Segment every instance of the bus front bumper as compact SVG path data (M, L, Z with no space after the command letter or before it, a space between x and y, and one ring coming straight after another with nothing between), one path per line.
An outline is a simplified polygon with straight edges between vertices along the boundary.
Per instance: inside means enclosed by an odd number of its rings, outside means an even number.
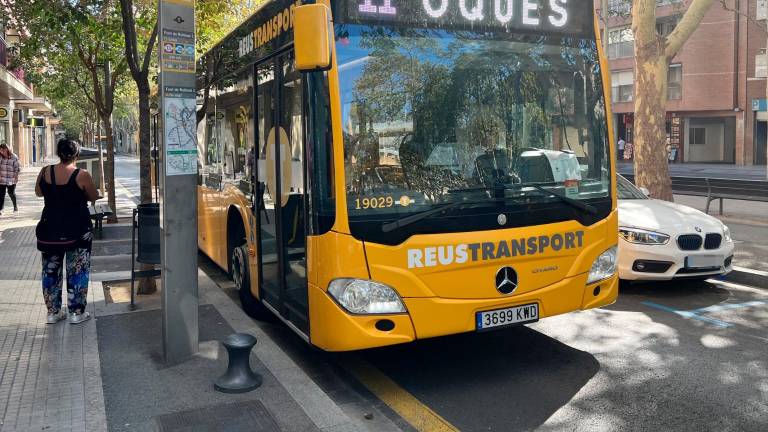
M310 285L309 290L311 344L327 351L349 351L405 343L420 339L476 331L476 312L534 303L539 304L539 317L544 318L579 310L584 310L604 306L615 302L618 294L618 276L595 283L586 285L586 274L582 274L525 294L491 299L449 299L433 297L421 298L403 298L408 313L388 315L351 315L342 309L325 290ZM382 321L391 321L383 326Z

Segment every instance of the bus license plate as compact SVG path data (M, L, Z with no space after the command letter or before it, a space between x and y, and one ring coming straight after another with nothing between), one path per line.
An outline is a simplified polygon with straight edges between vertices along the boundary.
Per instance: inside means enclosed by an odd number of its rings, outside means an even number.
M528 304L525 305L476 313L476 330L480 331L492 328L506 326L514 324L528 323L538 321L539 317L538 304Z

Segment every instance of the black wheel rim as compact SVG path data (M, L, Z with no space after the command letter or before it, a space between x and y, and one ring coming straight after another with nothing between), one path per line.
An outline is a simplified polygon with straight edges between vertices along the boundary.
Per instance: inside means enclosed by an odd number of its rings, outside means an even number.
M242 255L242 248L236 248L233 253L232 265L233 275L233 280L237 289L239 290L242 289L244 277L244 267L243 269L244 261Z

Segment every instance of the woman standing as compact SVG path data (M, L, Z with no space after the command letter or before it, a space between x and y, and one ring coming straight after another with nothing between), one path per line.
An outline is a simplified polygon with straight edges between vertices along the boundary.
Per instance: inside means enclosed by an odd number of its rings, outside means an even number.
M17 200L15 192L16 185L18 181L20 170L20 166L17 158L6 144L2 143L0 146L0 215L2 215L5 200L6 190L12 201L14 213L18 211Z
M36 231L38 242L38 248L42 253L42 289L48 311L47 322L52 325L65 318L61 297L63 280L62 269L66 264L69 319L69 324L78 324L90 319L90 313L85 311L89 281L92 234L92 226L87 204L96 200L98 194L91 175L85 170L77 169L75 163L81 150L76 142L62 138L57 145L57 153L61 163L43 169L37 179L36 188L37 196L44 197L45 205Z

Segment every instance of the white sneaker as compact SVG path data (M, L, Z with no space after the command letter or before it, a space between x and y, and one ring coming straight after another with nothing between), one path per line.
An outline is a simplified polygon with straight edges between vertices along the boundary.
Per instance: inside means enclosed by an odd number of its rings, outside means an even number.
M54 314L49 313L47 316L47 324L55 324L60 321L66 318L66 314L65 314L64 310L60 310L58 313Z
M91 316L90 312L84 312L80 314L75 313L71 313L70 312L68 322L69 320L69 324L79 324L84 322L90 319L92 317Z

